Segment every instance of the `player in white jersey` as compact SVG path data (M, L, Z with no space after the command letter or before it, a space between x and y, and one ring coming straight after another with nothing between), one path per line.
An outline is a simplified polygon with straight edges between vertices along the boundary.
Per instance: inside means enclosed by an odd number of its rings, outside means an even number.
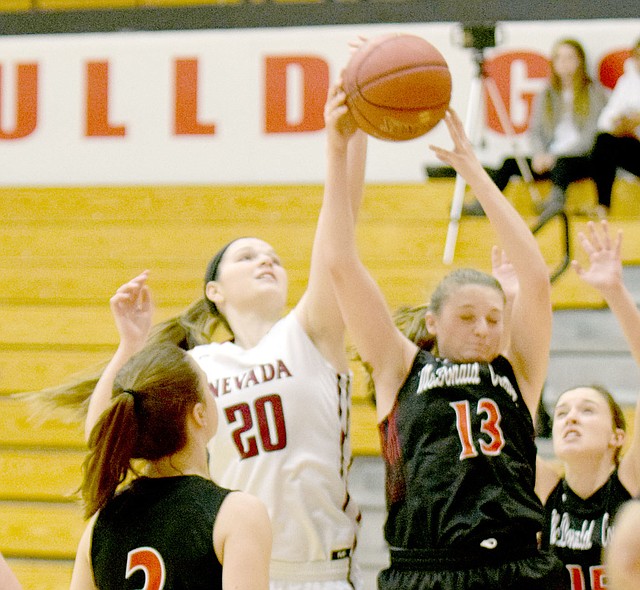
M261 239L242 237L227 244L212 259L205 274L205 299L181 316L151 329L145 302L149 297L146 271L119 289L141 303L126 314L116 314L121 340L117 354L130 356L147 344L170 339L188 349L198 344L192 355L207 372L210 385L218 399L220 429L212 443L212 478L220 485L252 492L266 503L274 530L271 590L350 590L362 588L353 560L359 514L347 491L347 478L351 457L348 426L350 376L344 341L344 326L326 270L321 250L313 245L307 289L295 307L283 319L287 298L287 275L272 247ZM355 215L362 195L367 136L358 131L347 145L349 172L346 179ZM109 401L91 394L85 429L87 435ZM212 344L210 324L223 324L233 336L231 342ZM208 323L206 335L198 328Z
M254 347L246 350L232 342L207 344L192 349L192 355L208 375L210 386L217 399L220 418L218 435L209 443L211 477L222 485L252 493L268 504L274 533L271 569L271 579L297 579L301 581L343 580L349 577L350 557L354 547L357 510L347 491L347 477L351 455L349 441L349 374L337 372L320 353L301 326L296 313L292 312L276 323Z

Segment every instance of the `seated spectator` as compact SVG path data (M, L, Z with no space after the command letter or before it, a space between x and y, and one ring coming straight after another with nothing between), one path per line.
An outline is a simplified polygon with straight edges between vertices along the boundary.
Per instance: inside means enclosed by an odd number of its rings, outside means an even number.
M548 218L564 208L567 188L571 182L590 176L590 165L589 156L597 130L598 117L606 102L606 96L603 88L591 79L587 72L585 51L580 43L572 39L562 39L554 44L551 61L551 77L548 84L534 102L530 130L533 157L526 159L535 180L550 179L553 188L539 210L543 218ZM499 189L503 192L511 177L522 175L515 158L507 158L499 169L488 171ZM479 202L475 201L463 207L463 215L485 215Z
M610 210L612 189L618 167L640 177L640 37L631 51L631 57L625 64L625 71L616 84L608 101L599 118L598 128L603 132L597 136L592 155L592 176L596 185L598 197L598 209L605 216Z

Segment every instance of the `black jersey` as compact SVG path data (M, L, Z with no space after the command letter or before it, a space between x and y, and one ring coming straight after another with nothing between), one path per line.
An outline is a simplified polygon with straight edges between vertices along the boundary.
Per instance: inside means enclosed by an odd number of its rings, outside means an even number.
M503 356L490 363L454 363L421 350L417 355L409 375L399 392L394 409L380 425L387 472L387 494L388 516L385 526L385 538L392 547L432 550L461 550L489 546L501 539L509 545L535 545L535 537L542 527L543 507L534 492L536 450L532 419L519 390L511 365Z
M551 493L545 505L545 520L542 541L544 547L550 547L565 565L567 571L565 588L572 590L596 590L605 587L602 553L609 542L613 531L612 522L615 515L622 504L632 497L620 481L616 470L603 486L587 499L583 499L574 493L563 478Z
M213 590L222 587L222 567L215 554L213 546L213 526L220 507L229 490L221 488L211 481L198 476L178 476L165 478L139 478L114 498L100 511L94 527L91 546L91 562L97 587L101 590L131 590L143 588L170 590Z

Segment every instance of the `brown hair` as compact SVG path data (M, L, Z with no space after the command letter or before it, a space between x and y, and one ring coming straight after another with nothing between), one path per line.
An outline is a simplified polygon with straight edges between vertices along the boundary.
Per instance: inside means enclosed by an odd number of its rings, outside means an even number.
M552 51L552 64L555 57L559 47L564 46L571 47L576 53L580 62L573 81L574 88L573 113L579 123L584 122L588 118L590 110L589 91L592 84L592 80L587 71L586 54L582 45L575 39L568 38L557 41L554 45ZM551 94L547 93L545 99L545 123L549 130L553 129L558 121L559 114L553 112L552 107ZM562 90L562 86L560 78L555 71L552 65L551 79L551 87L559 94Z
M612 425L613 429L620 429L624 432L626 432L626 419L622 409L609 390L598 384L589 386L592 389L596 391L604 398L608 405L612 416ZM620 457L622 448L618 447L614 454L614 462L616 466L619 466Z
M84 475L81 490L85 506L85 516L89 517L104 506L114 495L117 489L134 470L131 460L138 459L152 461L172 455L182 449L187 442L186 417L196 403L203 400L203 385L200 373L196 369L195 363L186 352L173 344L165 343L147 347L130 359L118 373L114 382L111 405L102 415L92 430L89 439L89 454L83 464Z

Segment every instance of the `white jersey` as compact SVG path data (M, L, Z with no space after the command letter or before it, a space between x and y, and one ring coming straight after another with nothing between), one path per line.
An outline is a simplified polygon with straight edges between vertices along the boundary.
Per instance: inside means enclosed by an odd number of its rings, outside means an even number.
M348 494L347 479L351 458L349 419L351 375L337 373L315 347L292 312L275 324L255 347L245 350L231 342L209 344L196 347L190 352L206 373L217 402L219 418L218 432L209 444L211 477L221 486L253 493L266 504L273 525L272 578L303 582L346 579L354 546L359 511Z

